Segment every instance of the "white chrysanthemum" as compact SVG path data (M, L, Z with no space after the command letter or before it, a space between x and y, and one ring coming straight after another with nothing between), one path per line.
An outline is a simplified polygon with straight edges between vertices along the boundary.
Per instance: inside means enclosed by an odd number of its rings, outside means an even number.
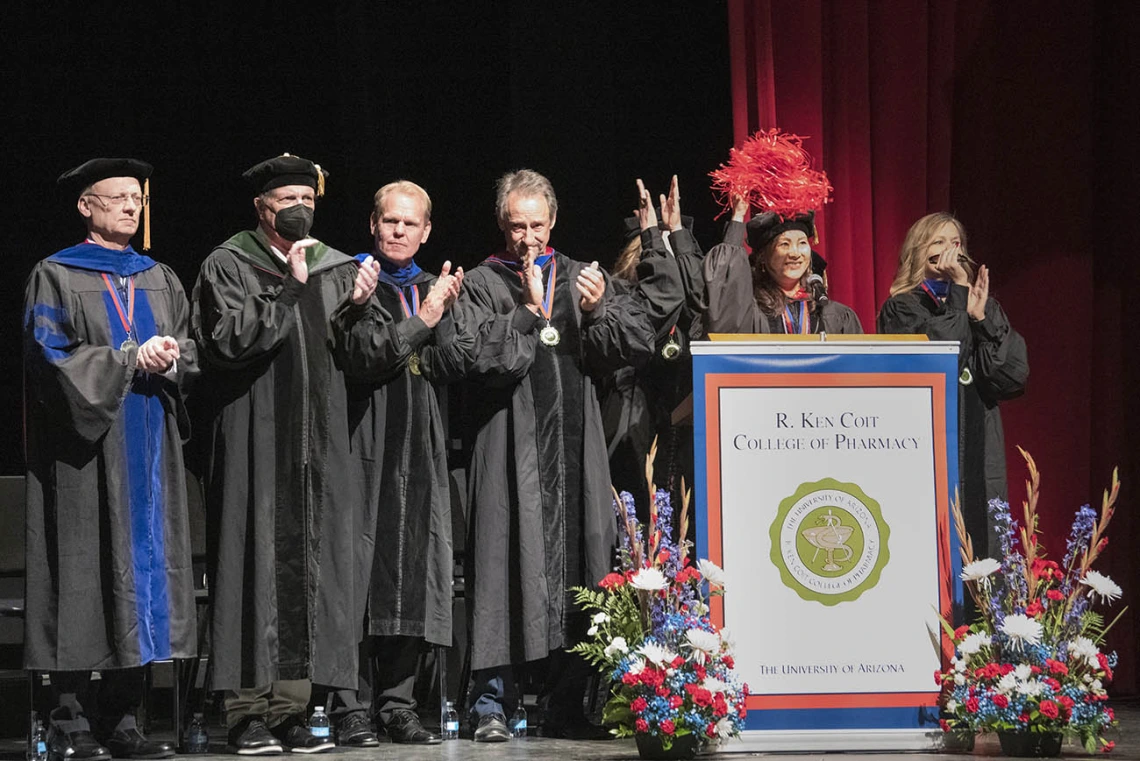
M719 692L727 692L729 689L729 685L718 679L711 677L707 677L700 685L714 695Z
M728 627L722 627L719 634L723 647L724 652L729 653L734 652L736 642Z
M1077 636L1069 645L1068 653L1071 660L1079 661L1082 660L1091 667L1095 668L1099 668L1099 663L1098 656L1100 652L1096 644L1090 638Z
M972 655L978 653L983 646L989 645L991 641L988 634L975 632L966 636L958 646L958 651L964 655Z
M1003 633L1012 640L1015 646L1023 643L1033 645L1039 644L1043 631L1043 627L1038 621L1021 614L1013 614L1005 618L1000 628Z
M1023 682L1029 680L1032 676L1032 669L1030 665L1023 663L1018 665L1012 673L1017 681Z
M593 616L592 620L594 624L599 624L607 622L611 619L605 612L598 612Z
M997 684L997 690L1002 693L1007 694L1011 693L1017 688L1019 681L1015 672L1010 672L1000 678Z
M714 654L720 651L721 641L719 635L700 629L693 628L686 631L686 640L690 647L708 654Z
M676 658L676 654L664 647L651 642L647 642L638 647L638 652L645 656L647 661L658 665L671 663Z
M668 584L667 580L663 573L658 569L654 568L643 568L633 575L629 583L636 589L647 591L658 591L666 588Z
M1018 684L1017 691L1026 696L1031 697L1035 697L1040 696L1043 692L1045 687L1043 683L1037 680L1033 680Z
M700 559L697 564L702 577L709 582L710 586L715 587L721 587L725 586L726 580L725 573L718 565L707 559Z
M730 739L733 735L733 726L727 717L721 719L717 722L716 731L719 739Z
M629 649L628 644L624 637L618 636L613 639L609 645L604 650L604 654L609 658L613 658L615 655L627 653Z
M1091 674L1087 674L1083 675L1082 679L1085 684L1090 684L1093 680L1093 678Z
M965 660L959 660L955 667L954 667L956 672L964 673L967 669L967 664Z
M961 673L955 673L954 678L954 682L956 686L961 686L965 684L965 676Z
M1001 566L999 562L991 558L984 558L970 563L963 567L960 578L964 581L979 581L990 576L999 570Z
M946 708L948 712L952 713L956 711L958 707L958 702L952 699L947 701Z
M1082 579L1082 583L1090 588L1093 595L1100 597L1102 602L1112 602L1121 596L1123 590L1112 579L1096 571L1087 571L1085 575Z
M1103 685L1100 679L1095 679L1089 684L1091 691L1100 693L1103 689Z

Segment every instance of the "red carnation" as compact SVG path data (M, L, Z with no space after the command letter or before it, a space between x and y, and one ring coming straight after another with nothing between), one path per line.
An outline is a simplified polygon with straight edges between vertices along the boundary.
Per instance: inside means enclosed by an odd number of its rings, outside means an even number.
M1046 595L1050 600L1057 601L1064 600L1064 595L1058 590L1052 589L1047 591Z
M663 685L658 685L655 689L656 695L660 697L667 697L669 694L669 689Z
M1110 707L1106 709L1106 713L1109 721L1115 721L1115 715L1114 710ZM1072 702L1070 699L1070 708Z
M713 712L715 717L719 718L728 714L728 706L723 696L721 693L717 693L713 699Z
M735 666L733 657L729 655L725 655L722 660L725 665L730 669L734 669Z
M934 678L936 685L941 685L943 681L942 671L936 669L934 672Z
M684 656L678 655L672 660L671 665L674 668L678 668L683 665L684 661Z
M1058 698L1058 701L1063 708L1064 708L1066 712L1071 711L1075 703L1072 698L1063 695Z
M966 708L969 713L977 713L979 709L979 702L976 696L970 696L965 703Z
M630 672L626 672L622 677L622 683L627 686L636 686L640 681L640 675Z
M640 718L635 721L635 732L644 734L648 732L649 728L648 723L643 719Z
M607 590L614 589L623 586L626 582L625 578L621 573L608 573L599 583L599 586Z
M968 634L969 630L968 626L964 625L959 627L955 630L953 634L953 638L956 642L961 640Z
M701 707L707 707L711 705L713 701L712 694L710 691L704 688L698 687L691 691L693 703Z
M951 728L947 720L943 719L940 719L939 722L942 731L946 732L950 732Z
M1023 723L1028 723L1030 719L1030 717L1027 713L1023 713L1019 716L1019 720Z
M696 664L694 667L694 671L699 681L704 682L707 676L707 670L704 666L700 664Z
M716 732L717 732L715 723L709 723L705 731L706 735L710 738L716 737Z
M670 709L676 709L683 705L684 699L679 695L673 695L669 697L669 705Z
M1041 668L1035 665L1032 665L1030 668L1031 673L1034 675L1039 675L1041 672Z
M1035 599L1026 607L1025 612L1026 616L1034 617L1038 616L1044 612L1044 608L1040 601L1040 600Z
M646 710L648 704L644 697L639 696L631 702L630 707L633 712L640 714Z
M1052 673L1063 676L1068 674L1069 672L1067 665L1062 662L1047 658L1045 659L1046 666Z
M665 735L670 735L674 734L675 728L674 721L667 719L659 723L660 728Z
M995 706L1003 709L1007 707L1009 703L1008 697L1005 694L998 693L993 696L992 700Z
M1041 680L1046 684L1053 690L1058 692L1061 688L1061 685L1059 681L1051 677L1046 677Z
M1115 745L1115 741L1106 741L1103 747L1101 752L1107 753L1114 749Z
M670 556L670 552L667 550L663 550L658 553L657 560L659 564L663 565L669 560Z
M1059 710L1057 704L1051 700L1045 700L1040 703L1039 709L1042 714L1051 719L1056 719L1059 715Z
M1006 663L1001 665L999 669L999 673L1002 677L1012 672L1016 669L1012 664Z

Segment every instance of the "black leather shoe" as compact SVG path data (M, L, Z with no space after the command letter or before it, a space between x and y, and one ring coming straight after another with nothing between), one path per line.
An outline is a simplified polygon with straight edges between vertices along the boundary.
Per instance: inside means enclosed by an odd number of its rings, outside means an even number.
M313 735L306 723L303 716L293 716L288 718L280 724L269 730L276 737L289 752L309 754L324 752L332 749L336 746L329 737L320 738Z
M540 730L540 736L548 738L558 738L572 740L597 741L611 740L616 738L606 728L589 722L584 716L567 722L553 723L546 721Z
M97 741L90 731L84 730L64 732L51 723L48 732L47 741L49 761L111 761L111 752Z
M500 713L491 713L482 716L474 733L473 741L489 743L506 742L511 738L504 715Z
M262 718L258 716L251 716L245 718L228 731L228 741L231 751L239 755L274 755L282 753L284 747L270 731Z
M106 745L114 758L157 759L168 758L175 755L175 750L172 743L148 740L135 726L127 730L119 730L112 733L106 740Z
M337 745L341 747L352 747L356 748L375 747L379 746L380 742L373 730L367 717L363 711L353 711L344 717L339 723L337 729Z
M432 745L442 743L442 736L431 732L423 727L417 714L409 710L401 710L395 712L384 728L392 743L426 745Z

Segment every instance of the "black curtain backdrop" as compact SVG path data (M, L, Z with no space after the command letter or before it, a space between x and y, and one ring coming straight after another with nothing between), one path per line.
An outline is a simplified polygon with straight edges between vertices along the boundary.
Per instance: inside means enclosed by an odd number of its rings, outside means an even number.
M665 191L672 172L680 177L683 209L697 218L697 235L710 246L720 233L706 175L726 158L732 139L726 12L723 3L647 2L550 4L514 0L484 3L186 3L55 3L8 5L0 20L4 57L4 162L8 273L0 297L0 319L9 350L1 355L0 473L22 473L21 367L19 341L24 280L36 261L81 240L83 228L73 199L56 191L55 177L92 156L130 155L155 164L151 186L154 257L175 267L190 292L200 263L218 242L253 224L252 194L239 175L255 162L287 151L317 161L331 173L326 197L318 204L314 235L351 254L368 249L372 193L385 182L404 177L422 184L433 198L433 234L419 257L423 267L436 271L445 258L472 267L502 243L493 219L493 183L504 172L526 166L550 176L561 204L552 244L574 257L611 263L620 244L620 221L636 206L635 178L642 177L653 192Z

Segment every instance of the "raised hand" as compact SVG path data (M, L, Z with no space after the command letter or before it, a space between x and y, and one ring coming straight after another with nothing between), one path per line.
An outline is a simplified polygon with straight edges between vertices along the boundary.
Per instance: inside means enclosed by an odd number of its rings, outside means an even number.
M370 299L377 286L379 273L381 269L379 262L369 255L360 265L354 283L352 297L353 304L362 305Z
M577 289L580 295L580 307L583 312L592 312L602 300L605 292L605 281L597 261L593 261L590 265L579 273L576 284Z
M956 246L947 246L939 255L937 262L931 265L937 274L939 279L947 280L960 285L968 285L968 277L966 272L959 261L960 247Z
M637 179L636 182L638 188L639 198L639 204L635 212L636 217L638 218L641 230L645 230L657 226L658 222L655 210L653 206L651 196L649 192L645 187L641 179Z
M317 244L318 240L306 238L301 240L294 242L286 255L286 259L295 280L302 283L307 283L308 269L306 259L306 249L311 246Z
M674 231L682 229L682 222L678 181L677 175L673 175L668 196L660 195L660 203L662 214L662 220L669 230Z
M974 282L969 289L967 311L969 317L976 321L985 320L985 307L988 300L989 286L989 272L987 266L981 265Z
M738 195L733 195L731 200L733 209L732 220L738 222L744 222L744 217L748 207L748 203L744 196Z
M463 268L458 268L456 274L451 275L451 261L446 261L441 269L440 275L421 304L419 310L419 315L427 327L431 328L436 326L444 313L455 301L460 293L463 276Z
M524 286L522 294L522 303L533 313L538 314L544 295L544 288L541 268L534 263L535 257L528 252L523 261Z

